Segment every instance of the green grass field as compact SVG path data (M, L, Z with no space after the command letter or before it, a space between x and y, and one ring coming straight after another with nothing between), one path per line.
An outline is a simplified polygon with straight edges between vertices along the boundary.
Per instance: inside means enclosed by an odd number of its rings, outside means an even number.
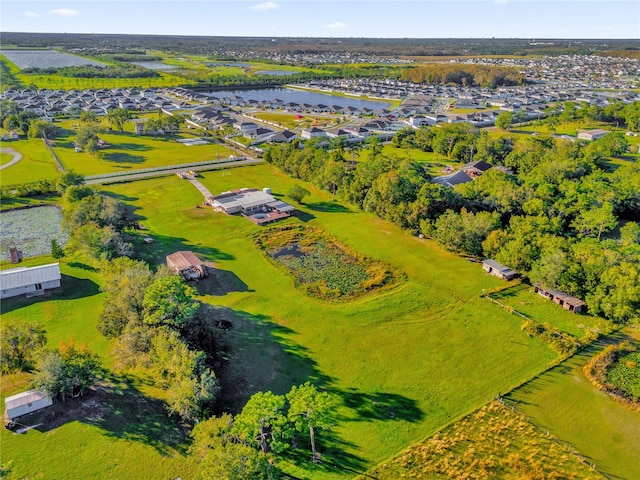
M100 150L102 157L97 158L86 152L76 152L73 143L75 129L71 127L69 122L64 122L61 127L61 134L55 138L53 148L66 169L70 169L84 175L92 175L173 165L211 160L228 158L232 153L226 146L219 144L212 144L193 146L185 146L175 140L182 138L194 138L193 133L178 133L174 138L158 136L155 140L152 136L141 136L127 131L123 133L115 132L101 134L98 136L107 143L107 147ZM127 128L134 128L128 124Z
M598 352L599 348L593 348L568 360L520 388L508 396L508 400L536 424L561 440L572 445L586 456L588 462L595 464L599 470L611 478L620 478L631 479L640 478L640 442L640 416L635 412L610 398L607 394L596 389L585 377L582 369L591 356Z
M243 332L230 330L228 355L231 372L223 381L223 385L238 382L247 387L226 405L236 411L251 394L262 389L284 394L292 385L309 379L329 388L343 399L337 431L340 441L329 451L334 462L362 471L475 408L541 370L556 356L540 342L527 338L519 329L520 322L478 297L481 289L496 286L500 281L483 273L480 268L427 242L411 236L388 223L331 201L330 196L304 184L313 193L302 208L301 220L324 229L366 255L389 262L406 272L409 280L392 290L340 305L312 299L293 287L293 279L265 260L247 237L260 228L241 218L230 217L192 206L203 199L192 186L170 178L112 186L107 189L137 206L148 235L156 239L143 257L158 264L168 252L189 248L207 260L215 261L221 272L234 280L235 290L221 297L201 297L241 322ZM296 181L282 175L269 165L204 174L202 181L213 193L239 187L272 187L276 194L286 192ZM341 470L315 473L313 478L339 478L351 475ZM289 467L292 474L303 475L303 467Z
M281 461L284 469L299 478L344 479L365 471L523 382L545 369L557 356L541 342L522 333L519 319L479 297L482 290L502 285L501 281L484 273L479 266L438 248L434 243L414 237L391 224L331 200L331 195L284 175L269 164L205 173L201 181L214 193L240 187L271 187L278 198L294 184L303 184L310 192L298 218L286 220L292 224L302 222L321 228L361 253L389 263L406 273L408 279L394 288L341 304L311 298L295 287L293 278L263 257L250 238L262 228L240 217L231 217L193 206L202 203L202 195L191 185L172 177L107 186L105 191L133 205L145 228L143 234L156 240L150 245L135 241L141 257L153 264L163 263L166 255L177 250L192 250L203 259L216 262L217 280L226 288L197 297L212 306L217 315L230 319L235 326L224 334L225 367L219 372L224 393L220 408L237 413L252 393L268 390L281 394L307 379L332 391L341 400L334 437L317 436L326 464L312 464L306 456ZM163 442L162 435L140 434L146 421L123 410L116 433L106 425L74 420L46 433L34 430L17 437L3 431L3 461L13 460L16 476L58 478L73 456L74 467L89 477L122 478L128 464L134 478L189 476L190 465L182 454L186 444L177 437ZM70 298L18 300L3 305L3 319L44 320L51 343L66 339L71 334L102 356L106 365L113 365L108 353L111 344L99 336L95 327L103 298L98 290L99 274L67 259L62 272L80 283ZM130 394L160 400L163 394L146 385L144 379L134 376ZM173 428L171 420L155 420L160 431ZM19 390L18 386L9 386L4 396ZM101 460L108 451L109 461L97 461L92 452Z
M0 166L3 165L4 165L9 162L13 159L13 155L8 154L4 153L0 153Z
M23 155L22 159L14 165L0 171L0 183L2 186L34 182L47 179L51 180L57 176L58 172L53 158L41 139L21 139L20 141L8 142L2 146L4 146L12 148Z

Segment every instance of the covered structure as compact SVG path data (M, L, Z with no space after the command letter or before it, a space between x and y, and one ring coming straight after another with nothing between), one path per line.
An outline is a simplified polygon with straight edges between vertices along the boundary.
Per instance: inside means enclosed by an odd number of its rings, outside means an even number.
M0 299L8 298L24 294L28 296L41 295L48 289L56 288L61 286L61 276L59 263L50 264L33 267L22 267L0 271Z
M519 275L518 273L512 270L508 267L500 264L492 259L485 259L482 264L483 269L488 273L504 280L511 280Z
M14 425L16 419L22 416L39 410L46 407L53 405L53 401L43 392L35 390L30 390L5 398L5 408L4 419L6 428Z
M261 190L253 188L244 188L242 189L230 191L214 196L207 197L207 203L212 206L214 210L228 214L234 214L239 213L249 218L253 221L267 218L274 219L286 218L291 215L295 208L291 205L274 197L268 187Z
M587 307L586 302L577 298L555 289L544 287L539 283L535 283L534 288L535 292L548 299L553 301L567 310L576 313L582 313L586 311Z
M167 256L166 260L168 267L172 269L177 274L183 276L186 280L199 279L206 277L206 269L204 264L192 251L179 251Z

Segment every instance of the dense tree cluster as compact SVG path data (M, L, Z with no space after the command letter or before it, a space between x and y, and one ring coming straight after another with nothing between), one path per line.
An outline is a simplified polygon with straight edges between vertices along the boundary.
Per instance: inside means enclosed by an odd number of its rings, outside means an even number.
M195 422L209 416L219 390L219 386L211 366L215 357L216 337L198 315L199 305L193 298L194 291L179 277L170 274L167 269L160 268L154 275L145 262L122 257L103 264L104 284L101 289L108 295L98 322L98 329L106 338L116 338L115 352L120 367L139 367L147 369L158 386L167 391L167 404L169 412L188 422Z
M402 157L381 155L379 145L372 141L362 162L348 162L342 145L331 149L318 148L314 141L301 148L295 143L274 147L265 153L265 159L292 176L308 181L367 211L409 230L431 237L452 251L482 257L492 257L537 281L585 299L591 312L618 322L637 321L640 309L640 248L638 244L640 213L640 164L630 163L609 171L609 157L625 153L627 146L624 134L611 133L593 142L570 142L544 135L515 139L508 136L493 138L467 124L455 124L432 128L400 131L393 142L398 146L432 151L460 162L483 160L502 169L491 169L472 181L449 188L434 184L420 163Z
M68 342L61 342L58 349L47 349L39 352L37 362L37 370L32 379L33 387L44 392L52 399L65 401L67 397L76 397L84 394L96 381L103 371L99 363L97 355L89 351L84 343L78 347L71 338Z
M402 71L402 80L409 81L415 83L446 84L454 84L464 86L475 86L488 87L518 85L524 83L524 77L516 68L469 64L470 65L437 63L424 65L408 68Z
M123 64L116 66L105 66L107 67L89 65L57 67L49 67L43 68L31 67L23 69L22 73L26 74L41 75L56 75L73 78L152 78L161 76L158 72L147 68L135 65Z
M273 479L282 478L282 474L272 463L273 455L281 454L291 449L296 433L306 436L312 452L312 459L317 461L320 457L317 447L316 436L319 432L329 430L335 423L335 408L338 400L330 393L321 391L311 383L307 382L302 385L292 387L286 395L276 395L269 391L254 394L235 418L228 415L210 419L198 425L192 433L194 440L191 450L192 455L199 460L199 478L256 479Z

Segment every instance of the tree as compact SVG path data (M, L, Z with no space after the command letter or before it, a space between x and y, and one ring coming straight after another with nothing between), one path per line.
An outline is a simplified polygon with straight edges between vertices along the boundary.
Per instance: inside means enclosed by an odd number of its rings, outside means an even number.
M513 122L513 114L508 111L504 111L499 114L496 118L495 123L496 127L504 130L508 130L511 126Z
M313 385L307 382L299 386L294 386L286 396L290 405L288 413L288 418L294 425L297 431L301 432L308 429L310 440L313 460L319 459L316 447L315 435L317 430L322 429L328 429L335 424L334 410L336 403L335 398L327 392L321 392Z
M106 338L116 338L120 336L128 325L134 326L142 324L143 312L143 301L146 288L153 282L153 276L148 266L145 262L133 260L126 257L121 257L108 262L103 268L104 285L100 288L107 294L103 310L100 316L97 328Z
M0 368L3 373L8 373L16 371L29 371L34 367L38 352L46 343L45 331L40 323L24 322L2 322L0 325Z
M180 337L176 331L161 327L151 342L150 361L153 377L159 385L167 390L167 401L169 413L179 415L184 421L195 422L206 417L216 398L219 388L215 375L206 365L204 352L190 350L186 344Z
M107 115L107 121L111 124L112 128L114 128L122 132L124 131L124 125L127 121L131 120L131 112L128 110L120 108L116 108L109 111Z
M282 478L282 473L270 462L268 457L250 446L238 441L236 436L231 432L235 422L229 414L225 414L220 417L213 417L196 425L191 434L193 441L189 453L198 463L196 480L244 480L248 479L257 480L276 480Z
M78 129L74 141L75 146L89 153L93 154L97 150L99 139L98 135L101 131L101 128L95 124L85 124Z
M29 138L39 138L45 136L48 138L54 137L57 129L54 125L49 122L45 120L35 119L30 121L27 134Z
M98 361L98 357L87 349L86 345L77 346L72 338L67 342L62 342L57 350L46 350L39 356L37 364L37 371L34 375L32 383L35 388L44 392L51 398L65 400L67 396L75 397L83 394L89 387L93 385L102 371Z
M85 110L80 114L79 121L82 123L89 124L96 123L99 121L95 112L91 110Z
M281 452L288 446L286 442L290 437L290 433L287 420L284 414L285 398L269 391L255 393L245 405L241 413L234 418L233 433L243 441L252 446L258 448L265 454L270 451Z
M298 203L302 203L304 198L310 194L310 192L304 188L298 185L294 185L294 186L290 188L287 194L289 197Z
M176 328L181 327L184 323L195 315L199 307L199 303L193 300L193 289L188 285L179 276L170 276L157 279L145 290L144 298L142 303L144 310L143 319L144 323L154 326L167 325Z
M66 170L58 175L55 182L56 188L59 194L64 194L66 190L69 186L79 186L84 184L84 177L72 170Z
M51 255L54 259L59 260L63 257L65 256L65 254L64 250L59 244L57 240L58 239L52 238L51 241Z

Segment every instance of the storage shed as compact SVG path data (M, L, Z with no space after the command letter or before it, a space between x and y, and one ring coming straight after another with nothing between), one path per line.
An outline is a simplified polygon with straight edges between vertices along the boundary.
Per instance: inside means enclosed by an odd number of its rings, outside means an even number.
M35 390L30 390L5 398L5 415L4 413L5 426L10 427L14 424L15 420L19 417L39 410L47 407L53 405L53 401L43 392Z
M206 268L202 261L191 251L179 251L167 256L166 259L167 264L176 274L181 275L187 280L204 278L206 275Z
M61 286L61 276L59 263L55 263L34 267L22 267L0 271L0 299L9 298L23 294L27 294L27 296L43 294L46 289L56 288Z
M484 270L488 273L504 280L510 280L518 276L518 273L505 266L500 264L494 260L488 259L484 260L482 265Z
M534 288L535 292L548 299L553 301L567 310L576 313L581 313L585 312L587 308L586 303L582 300L555 289L544 287L539 283L535 283Z

